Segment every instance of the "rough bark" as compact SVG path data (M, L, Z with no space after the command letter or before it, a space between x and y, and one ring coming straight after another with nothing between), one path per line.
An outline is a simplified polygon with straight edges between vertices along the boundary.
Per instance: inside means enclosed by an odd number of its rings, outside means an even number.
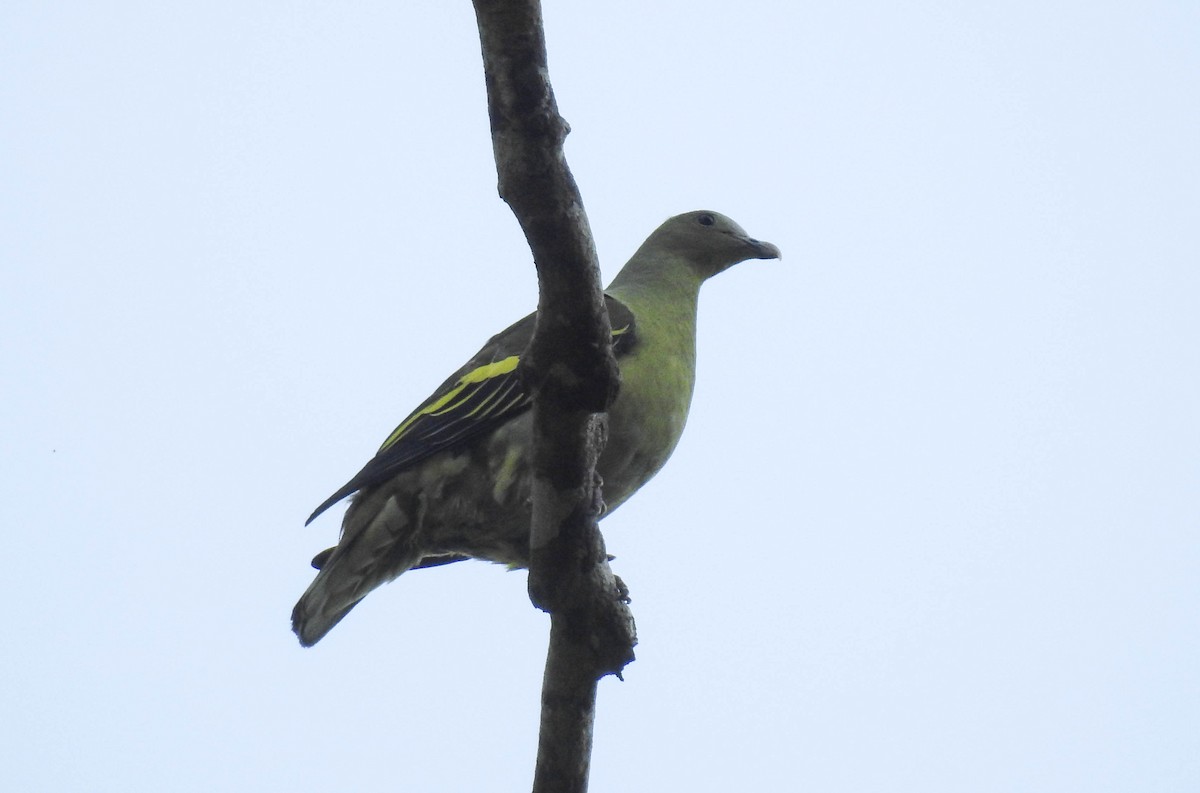
M482 47L491 129L501 197L510 205L532 249L539 280L538 322L534 337L521 365L534 394L533 509L529 590L533 603L551 615L550 641L544 678L538 756L533 789L537 793L581 793L587 788L597 683L605 674L618 674L633 659L634 627L625 587L611 572L597 523L603 504L595 466L605 439L605 411L615 397L619 380L600 283L597 257L579 192L561 149L569 128L558 112L548 74L540 3L536 0L474 0Z

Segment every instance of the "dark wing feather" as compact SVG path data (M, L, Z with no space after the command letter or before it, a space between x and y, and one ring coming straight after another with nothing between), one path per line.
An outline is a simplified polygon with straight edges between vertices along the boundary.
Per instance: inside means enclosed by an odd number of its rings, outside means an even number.
M530 314L495 336L465 365L449 378L392 432L371 461L347 483L322 503L306 521L306 525L334 504L352 493L385 481L401 471L439 452L460 446L471 439L488 432L526 411L532 405L532 397L525 388L518 370L520 358L532 337L536 315ZM636 343L633 314L626 306L606 295L606 304L613 331L614 352L619 356L628 353Z

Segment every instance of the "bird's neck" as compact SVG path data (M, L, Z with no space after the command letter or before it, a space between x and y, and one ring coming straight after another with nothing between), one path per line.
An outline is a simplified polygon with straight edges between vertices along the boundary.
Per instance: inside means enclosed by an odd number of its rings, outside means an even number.
M635 318L636 336L643 343L657 350L658 354L681 365L688 374L686 389L690 395L692 374L695 364L696 325L699 287L702 280L696 276L686 260L672 261L659 257L653 267L626 267L612 282L605 292L629 308Z
M658 254L654 256L654 266L636 266L636 256L613 280L605 292L629 306L637 316L649 308L653 316L672 321L684 321L694 323L697 307L699 290L703 279L697 276L690 263L682 257ZM647 252L639 251L638 256ZM652 306L645 305L652 302Z

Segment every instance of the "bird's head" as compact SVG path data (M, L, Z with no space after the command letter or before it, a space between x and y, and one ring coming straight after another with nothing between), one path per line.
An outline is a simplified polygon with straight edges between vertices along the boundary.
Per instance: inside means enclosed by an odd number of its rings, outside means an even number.
M672 217L663 223L647 240L646 244L686 256L702 278L708 278L740 262L750 259L769 259L782 258L778 246L752 238L739 224L726 216L710 210L699 210Z

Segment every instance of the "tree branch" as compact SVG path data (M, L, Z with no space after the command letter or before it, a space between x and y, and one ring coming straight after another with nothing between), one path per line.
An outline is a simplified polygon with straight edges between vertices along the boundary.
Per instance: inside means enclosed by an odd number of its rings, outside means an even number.
M533 390L533 510L529 588L533 603L551 614L550 640L542 694L542 713L534 793L581 793L587 789L597 681L606 674L618 674L633 657L634 628L625 587L611 572L597 522L603 506L595 466L605 441L606 411L616 394L620 378L611 347L611 332L600 285L597 257L579 192L561 150L568 128L558 112L548 74L540 3L536 0L474 0L482 48L493 144L501 197L510 205L530 244L539 276L538 322L534 337L522 361L523 373Z

